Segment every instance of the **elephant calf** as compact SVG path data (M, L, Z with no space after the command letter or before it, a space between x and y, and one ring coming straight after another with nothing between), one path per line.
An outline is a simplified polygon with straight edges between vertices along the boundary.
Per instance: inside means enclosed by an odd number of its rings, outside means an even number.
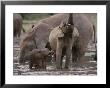
M46 59L48 58L49 50L45 48L46 49L34 49L24 56L25 60L29 60L30 61L29 66L30 69L32 69L32 67L35 67L35 69L46 69Z

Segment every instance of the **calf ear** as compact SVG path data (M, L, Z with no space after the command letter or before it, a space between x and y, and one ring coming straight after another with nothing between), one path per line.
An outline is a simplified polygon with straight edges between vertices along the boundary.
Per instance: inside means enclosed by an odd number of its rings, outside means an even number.
M32 29L34 26L35 25L32 25Z

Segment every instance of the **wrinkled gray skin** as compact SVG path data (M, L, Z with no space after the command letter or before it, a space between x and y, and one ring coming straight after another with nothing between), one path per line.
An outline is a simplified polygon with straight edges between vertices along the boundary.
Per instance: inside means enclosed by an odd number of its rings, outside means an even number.
M23 37L20 43L20 51L19 62L20 64L24 64L26 60L26 58L24 58L27 54L28 53L34 49L36 49L36 43L34 38L35 36L36 30L32 30L30 31L24 35L24 39Z
M73 22L72 23L68 23L69 21L66 23L68 24L64 24L59 27L59 26L53 29L50 34L49 37L49 42L51 47L54 52L56 52L56 57L55 55L56 59L56 68L58 69L62 69L62 64L63 56L66 55L65 67L63 68L67 69L68 68L71 55L72 51L72 47L73 47L75 41L76 43L77 39L78 37L79 39L79 36L78 29L74 27ZM71 16L71 15L72 14L68 15Z
M42 20L35 24L33 28L31 29L33 30L37 30L34 33L33 39L30 40L35 41L34 45L36 45L36 47L34 48L41 49L45 48L45 47L49 40L49 35L50 33L53 29L54 28L60 25L62 23L60 22L65 22L66 24L67 20L66 19L68 18L68 14L58 14L54 15L45 19ZM81 48L79 52L78 50L79 54L80 55L78 55L81 58L84 54L88 43L92 36L93 30L93 26L92 24L85 15L80 13L81 14L75 13L77 14L73 14L73 20L74 26L78 29L79 35L80 46ZM27 41L22 40L22 42L21 46L23 45L23 47L21 47L21 49L22 56L19 57L23 59L23 57L26 53L27 52L29 51L28 48L30 47L29 44L29 43L33 44L31 43L33 42ZM73 53L74 57L75 57L78 56ZM26 46L27 46L27 48L23 48ZM22 51L26 51L26 52L22 52ZM25 43L26 42L28 43Z
M79 49L79 44L78 46L79 42L79 34L78 29L74 27L73 33L72 34L72 38L64 35L65 36L60 36L63 34L62 31L58 31L60 30L62 30L57 27L53 29L50 34L49 38L49 42L52 50L56 53L55 57L57 58L55 58L56 64L56 68L58 69L62 69L62 61L65 54L66 56L65 67L63 68L67 69L68 68L71 54L73 54L74 57L74 54L78 55L80 53L76 51L80 50ZM73 61L76 61L77 57L73 59L75 60ZM61 34L59 37L59 32ZM73 50L77 52L75 52L73 53ZM74 46L75 48L76 49L73 48Z
M22 16L20 14L14 13L13 16L13 24L14 28L13 26L14 30L13 33L14 31L14 37L20 37L21 31L22 29L24 33L25 32L22 26L23 20Z
M64 22L68 20L64 20L68 18L68 14L57 14L55 15L54 15L46 19L41 20L41 21L33 26L36 26L32 28L35 29L37 29L35 39L36 39L37 47L40 48L44 48L46 46L50 32L52 31L50 30L54 30L51 28L54 28L60 25L62 21ZM88 41L82 42L83 47L84 46L85 47L88 42L91 38L93 31L93 26L92 24L84 14L73 14L73 21L74 25L78 30L80 35L81 41L86 40Z
M28 54L24 56L25 60L26 60L30 61L29 66L29 67L31 70L33 66L34 67L37 69L46 69L46 60L48 56L49 52L49 50L47 49L34 49L28 53L26 53Z

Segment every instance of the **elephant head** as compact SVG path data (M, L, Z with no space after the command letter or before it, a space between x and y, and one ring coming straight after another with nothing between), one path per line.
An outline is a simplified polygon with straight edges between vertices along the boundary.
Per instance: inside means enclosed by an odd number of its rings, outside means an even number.
M68 36L72 37L73 30L74 30L73 17L71 13L70 12L69 17L66 22L62 22L60 26L58 27L61 29L65 36Z

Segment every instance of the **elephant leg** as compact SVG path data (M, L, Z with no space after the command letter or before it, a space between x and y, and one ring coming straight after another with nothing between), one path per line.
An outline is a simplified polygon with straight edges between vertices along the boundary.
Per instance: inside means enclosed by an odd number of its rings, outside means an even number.
M74 43L74 46L72 48L72 62L78 62L80 58L81 54L81 47L79 41L80 40L76 40Z
M65 65L65 69L68 69L71 56L72 50L72 45L71 40L70 40L68 45L66 49L66 60Z
M81 64L82 63L85 61L85 56L84 56L86 49L85 47L81 47L79 51L78 50L79 54L78 52L78 58L77 63Z
M72 62L77 62L78 60L78 51L73 48L72 49Z
M15 34L13 34L15 38L16 36L16 30L15 27L13 31L15 31L13 33Z
M77 61L77 56L76 55L72 53L72 61L73 63Z
M65 69L68 69L69 64L71 55L71 49L69 48L67 48L66 53L66 60L65 65Z
M33 65L33 63L31 59L29 63L29 68L32 69Z
M46 69L46 60L42 60L42 65L43 69Z
M18 37L20 37L21 32L21 28L20 30L19 28Z
M62 50L62 41L63 43L62 38L58 38L57 42L56 55L56 67L57 69L61 69L62 67L61 65L62 61L61 63Z
M63 60L64 54L63 56L62 54L60 64L62 68ZM63 51L62 50L62 52L63 52Z

